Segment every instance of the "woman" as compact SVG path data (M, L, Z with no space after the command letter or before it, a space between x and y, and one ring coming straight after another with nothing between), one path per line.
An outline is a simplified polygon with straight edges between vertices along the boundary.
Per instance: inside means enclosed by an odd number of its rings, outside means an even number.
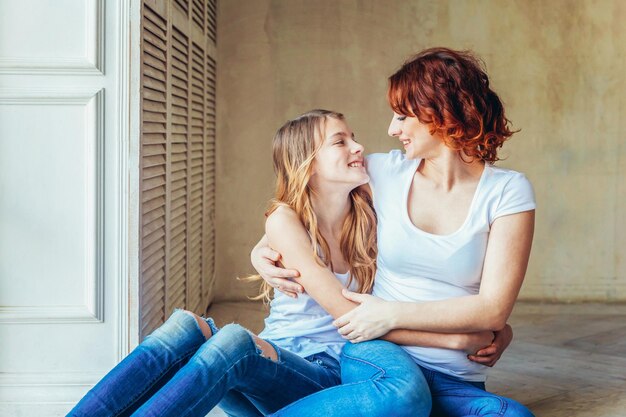
M343 292L347 299L360 305L334 322L346 339L352 342L344 347L342 363L367 358L368 345L375 342L359 343L402 329L438 332L470 332L503 328L511 312L525 274L533 237L535 201L531 185L523 174L492 166L498 159L498 150L511 134L501 101L489 86L489 81L478 60L470 53L435 47L421 52L403 65L389 80L388 100L394 113L388 134L399 139L405 150L404 156L398 151L368 156L367 162L378 220L378 268L372 295ZM484 384L487 368L469 360L462 352L428 347L408 346L404 349L416 361L427 380L432 397L433 415L452 416L532 416L528 409L515 401L486 392ZM276 272L270 260L275 254L263 248L262 241L253 254L253 263L264 278L290 292L300 292L298 277L291 281L280 277L295 276L295 271ZM275 414L282 416L298 415L301 409L314 407L322 392L299 401Z
M326 301L325 294L334 293L339 299L342 290L348 287L359 292L370 292L375 269L375 219L369 189L361 186L370 180L363 166L363 147L354 141L354 136L341 114L317 109L288 122L276 133L273 143L274 164L278 175L275 197L267 214L266 231L270 244L285 251L284 264L303 271L302 283L308 295L294 299L280 294L273 300L265 328L259 338L235 323L218 330L211 319L203 319L189 312L178 310L158 329L149 336L91 390L68 415L73 416L205 416L219 401L227 411L230 404L237 404L237 415L257 416L274 411L305 396L340 383L338 358L344 340L332 325L333 317L323 310L334 311L336 318L350 310ZM387 348L378 348L379 352L393 352L396 370L389 364L395 383L407 387L426 383L414 362L394 344L388 344ZM469 349L490 344L490 332L478 332L472 335L440 335L441 346L459 345ZM406 398L407 409L430 408L430 397L418 391ZM418 344L423 332L408 332L409 337ZM414 372L401 374L412 367Z

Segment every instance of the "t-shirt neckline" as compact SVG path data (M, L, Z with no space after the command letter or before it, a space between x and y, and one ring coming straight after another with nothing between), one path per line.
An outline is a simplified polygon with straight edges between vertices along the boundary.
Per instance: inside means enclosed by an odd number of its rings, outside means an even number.
M421 159L416 161L415 168L410 171L410 175L407 182L405 184L403 195L403 216L405 223L407 223L412 230L429 237L437 239L438 238L442 239L451 237L461 232L469 222L471 217L485 178L487 169L490 167L490 163L485 163L475 191L466 216L464 221L456 231L448 234L434 234L423 230L415 225L411 220L408 211L408 198L414 175L422 160Z

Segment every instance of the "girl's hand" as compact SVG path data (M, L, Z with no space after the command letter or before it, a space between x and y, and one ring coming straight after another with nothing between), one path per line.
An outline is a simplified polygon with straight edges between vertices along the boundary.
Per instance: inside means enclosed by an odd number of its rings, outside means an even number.
M482 364L486 366L493 367L500 358L503 353L512 341L513 335L512 329L510 325L506 324L502 330L495 332L495 338L491 344L479 350L474 354L468 355L468 358L472 361Z
M282 292L290 297L297 298L298 293L302 293L304 291L302 286L292 281L291 278L299 277L299 271L291 269L286 269L276 266L281 257L280 253L273 250L267 245L265 236L252 250L250 258L253 266L262 278L270 285L277 290Z
M352 292L345 289L342 292L343 296L349 300L359 303L360 305L337 319L333 323L343 337L353 343L357 343L378 338L393 329L394 318L394 314L391 308L392 303L381 299L371 295Z

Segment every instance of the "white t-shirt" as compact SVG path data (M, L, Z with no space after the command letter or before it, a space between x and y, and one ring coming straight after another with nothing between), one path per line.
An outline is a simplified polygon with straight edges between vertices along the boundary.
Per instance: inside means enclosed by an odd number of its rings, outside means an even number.
M411 222L408 213L408 195L412 180L420 160L408 160L398 149L386 154L372 154L367 157L367 167L374 196L374 203L378 219L378 262L373 294L387 300L422 302L476 294L479 290L490 227L497 217L535 209L535 201L532 186L526 177L518 172L486 165L481 177L464 223L456 232L446 235L435 235L422 231ZM470 381L484 381L489 368L468 360L465 352L439 348L403 347L422 366Z

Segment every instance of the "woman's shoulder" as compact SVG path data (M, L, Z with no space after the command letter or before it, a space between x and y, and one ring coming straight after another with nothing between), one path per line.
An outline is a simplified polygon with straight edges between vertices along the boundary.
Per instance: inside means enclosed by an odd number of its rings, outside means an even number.
M394 149L386 153L373 153L369 154L366 158L367 162L378 163L399 164L411 161L412 160L407 159L405 154L401 150L397 149Z
M412 170L419 165L420 160L413 160L407 159L405 155L402 151L396 149L386 153L377 153L369 154L366 158L366 166L370 176L374 175L376 177L380 175L384 175L385 173L392 174L397 174L397 173L407 169Z
M491 183L491 185L498 185L503 188L532 187L532 185L530 181L524 173L512 169L500 167L490 164L485 167L489 171L485 178L487 182Z
M535 209L536 204L533 186L524 173L510 169L488 165L489 172L485 179L486 195L484 199L493 202L490 205L491 222L496 218L501 216Z

